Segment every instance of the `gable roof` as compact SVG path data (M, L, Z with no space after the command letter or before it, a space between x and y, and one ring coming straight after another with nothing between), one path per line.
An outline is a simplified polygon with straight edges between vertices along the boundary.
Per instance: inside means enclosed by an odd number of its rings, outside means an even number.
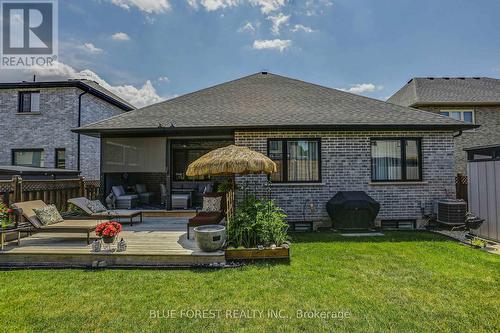
M103 87L96 82L85 79L72 79L65 81L51 81L29 82L25 81L21 82L7 83L0 83L0 89L32 89L45 88L68 87L76 87L88 92L93 95L120 108L125 111L135 110L134 106L122 98Z
M500 79L489 78L485 77L461 78L430 78L413 78L403 87L387 100L388 102L404 106L439 105L463 105L494 104L500 104Z
M401 128L405 129L430 128L465 129L475 126L429 112L409 108L285 77L264 72L248 76L194 92L85 126L74 131L86 133L115 132L129 133L134 132L159 132L195 130L277 128L323 128L334 129Z

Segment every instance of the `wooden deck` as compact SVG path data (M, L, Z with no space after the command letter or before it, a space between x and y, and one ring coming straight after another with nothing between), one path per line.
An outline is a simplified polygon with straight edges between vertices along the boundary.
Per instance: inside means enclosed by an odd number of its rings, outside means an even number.
M196 245L194 241L186 239L186 229L187 217L147 217L142 224L135 224L131 226L124 225L119 237L124 239L127 243L127 251L121 252L103 250L97 253L91 252L91 245L86 245L85 235L69 234L45 233L36 234L22 239L21 246L17 246L16 242L12 242L7 245L4 251L0 252L0 266L43 267L161 267L206 265L216 263L224 263L224 251L210 253L202 252Z

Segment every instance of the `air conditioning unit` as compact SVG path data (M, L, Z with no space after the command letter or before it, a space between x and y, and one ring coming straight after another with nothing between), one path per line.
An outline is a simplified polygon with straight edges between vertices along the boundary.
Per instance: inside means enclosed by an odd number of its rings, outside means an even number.
M454 225L464 224L467 211L467 203L462 200L455 200L450 199L446 200L441 200L437 201L437 218L438 222L447 224Z

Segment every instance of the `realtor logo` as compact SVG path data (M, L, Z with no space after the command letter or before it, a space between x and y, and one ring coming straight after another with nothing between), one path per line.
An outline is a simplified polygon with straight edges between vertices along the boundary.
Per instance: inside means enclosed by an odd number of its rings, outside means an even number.
M2 29L1 34L1 58L0 67L5 68L12 68L23 69L33 67L53 67L56 63L58 47L57 4L57 0L41 0L23 1L25 0L14 1L0 0L1 6Z

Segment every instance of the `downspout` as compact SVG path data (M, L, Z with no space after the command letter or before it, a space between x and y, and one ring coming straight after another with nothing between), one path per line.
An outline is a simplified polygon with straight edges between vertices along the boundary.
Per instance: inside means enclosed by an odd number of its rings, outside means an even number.
M458 134L452 136L455 138L456 138L460 137L463 133L463 132L461 129L458 133Z
M81 134L77 132L77 170L80 171L81 163ZM89 92L88 88L87 90L80 94L79 93L78 100L78 119L77 128L81 127L81 112L82 100L82 96L88 93Z

